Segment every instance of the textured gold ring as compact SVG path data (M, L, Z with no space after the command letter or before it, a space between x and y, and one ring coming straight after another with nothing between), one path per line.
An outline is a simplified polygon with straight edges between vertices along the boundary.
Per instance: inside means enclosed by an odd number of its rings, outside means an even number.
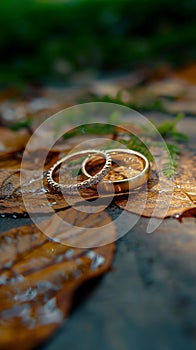
M47 179L48 183L54 190L63 192L67 192L70 194L82 189L91 187L91 186L96 184L101 181L101 180L109 171L111 167L111 158L110 154L105 152L106 151L94 150L83 150L73 153L71 153L58 161L50 168L47 174ZM86 161L87 160L93 155L100 155L105 158L105 163L101 170L93 176L88 176L88 178L81 182L72 184L61 184L57 182L53 179L53 174L56 169L63 163L68 161L75 157L87 155Z
M132 177L124 177L123 179L109 180L103 178L99 183L99 191L108 192L114 192L114 188L116 193L124 192L128 192L128 191L139 187L146 183L149 178L150 165L148 159L142 154L133 150L125 149L112 149L104 151L111 156L113 163L114 161L116 156L117 156L122 153L124 157L124 161L126 164L126 158L127 154L130 158L131 154L141 159L143 164L143 169L136 175ZM91 175L87 169L88 162L91 160L89 158L83 161L82 167L82 171L85 176L91 179ZM92 160L95 159L94 163L96 164L96 156L92 156L91 159Z

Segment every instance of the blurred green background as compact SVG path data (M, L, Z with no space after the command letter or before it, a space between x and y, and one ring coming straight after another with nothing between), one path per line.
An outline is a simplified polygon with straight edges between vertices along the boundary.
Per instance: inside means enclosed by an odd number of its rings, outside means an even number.
M0 87L19 85L28 82L41 84L50 82L57 83L67 82L73 72L84 70L107 72L119 71L131 69L136 66L155 65L168 62L172 65L177 66L191 62L195 59L196 19L196 1L192 0L66 0L1 0L0 5Z

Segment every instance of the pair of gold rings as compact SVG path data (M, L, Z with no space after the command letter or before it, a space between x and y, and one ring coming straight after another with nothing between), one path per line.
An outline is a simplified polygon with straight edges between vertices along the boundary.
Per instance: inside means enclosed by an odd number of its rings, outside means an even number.
M99 186L99 191L108 192L124 193L141 186L146 183L149 177L150 164L147 158L142 154L133 150L125 149L110 149L106 150L84 150L67 155L54 164L47 173L47 180L50 187L57 191L64 192L64 193L73 194L83 189ZM81 172L84 178L84 180L74 183L68 184L60 183L54 180L54 172L64 163L72 162L76 157L85 158L81 162Z

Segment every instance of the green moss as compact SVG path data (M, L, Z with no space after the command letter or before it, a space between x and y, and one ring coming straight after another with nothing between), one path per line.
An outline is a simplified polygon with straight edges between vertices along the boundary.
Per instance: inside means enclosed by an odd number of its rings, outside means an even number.
M114 134L116 133L115 128L115 126L108 124L94 123L92 124L82 125L74 129L63 135L63 138L66 139L70 138L74 136L85 134L100 135L110 134Z
M153 161L153 157L147 146L137 137L136 136L131 134L129 140L120 139L119 142L120 142L125 145L126 145L126 147L133 150L141 153L145 156L146 156L149 161Z
M167 111L162 101L161 100L156 98L155 100L149 100L144 103L132 102L125 102L122 100L121 91L119 91L115 97L112 97L108 95L107 94L101 97L94 95L88 100L90 100L94 102L101 102L114 103L126 106L133 109L140 111L152 111L167 112ZM83 102L85 101L80 101Z
M14 131L17 131L23 128L29 128L31 126L32 120L30 119L26 119L26 120L15 123L10 126L10 129Z
M176 128L176 127L178 123L184 116L184 114L183 113L179 113L173 120L165 120L162 124L157 126L157 129L161 135L165 138L171 138L175 141L186 141L188 140L188 136L186 134L178 132Z
M173 178L176 173L176 172L178 165L178 161L181 151L180 153L180 149L176 144L172 144L167 142L166 144L170 155L170 161L164 165L164 167L163 172L166 177L170 179L171 178Z

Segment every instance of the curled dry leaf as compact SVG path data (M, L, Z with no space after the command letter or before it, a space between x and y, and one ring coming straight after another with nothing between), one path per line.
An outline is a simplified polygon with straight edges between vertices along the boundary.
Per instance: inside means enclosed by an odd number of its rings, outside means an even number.
M13 229L2 234L0 238L0 283L1 287L0 292L0 349L11 349L16 347L16 338L17 340L17 348L22 349L30 349L34 347L53 333L60 325L68 314L71 307L75 290L83 283L89 279L100 275L107 271L111 265L114 253L114 244L109 244L102 247L90 249L75 248L57 243L49 240L34 224ZM100 222L100 218L99 214L89 215L82 213L78 215L69 210L60 213L62 218L69 217L69 222L73 224L72 234L78 235L78 227L73 225L79 225L83 226L83 230L80 240L84 238L85 227L92 227ZM51 224L51 218L43 222L43 228ZM114 241L115 235L115 227L112 225L111 233ZM105 212L104 217L105 222L111 222L111 220ZM58 225L52 227L59 233ZM63 233L66 234L66 228Z

